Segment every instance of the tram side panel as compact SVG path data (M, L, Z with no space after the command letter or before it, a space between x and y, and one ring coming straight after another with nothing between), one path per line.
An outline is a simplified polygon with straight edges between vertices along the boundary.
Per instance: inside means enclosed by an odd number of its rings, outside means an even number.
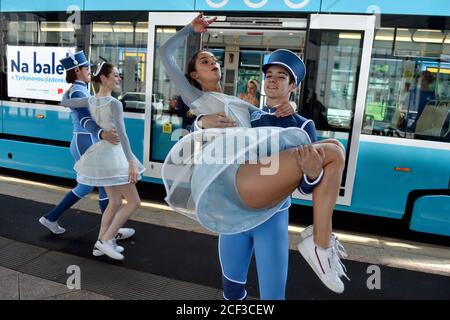
M58 111L14 106L3 106L3 128L4 138L0 140L0 166L7 168L67 178L75 178L75 173L73 169L74 161L70 153L69 146L72 135L72 126L69 111ZM125 123L133 152L142 162L143 152L143 137L144 125L142 119L125 118Z
M355 180L354 192L351 207L337 206L340 210L398 219L406 219L411 229L418 231L446 235L450 235L450 200L448 189L450 174L450 155L446 144L434 144L438 147L433 148L361 141ZM410 199L409 197L413 191L424 193L443 193L422 199ZM407 212L408 201L412 201L412 214Z

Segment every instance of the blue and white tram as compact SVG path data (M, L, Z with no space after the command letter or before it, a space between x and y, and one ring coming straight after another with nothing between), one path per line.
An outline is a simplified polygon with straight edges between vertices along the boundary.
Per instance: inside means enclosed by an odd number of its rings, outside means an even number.
M131 0L124 4L118 1L69 0L59 1L24 1L2 0L0 4L1 59L0 98L0 167L73 178L73 162L68 151L71 129L68 111L57 105L64 88L55 57L70 48L84 49L92 62L104 58L118 65L123 77L122 93L117 96L124 102L127 129L134 152L147 167L145 182L161 183L160 168L165 155L193 119L160 65L157 49L171 34L186 24L200 11L220 17L206 34L188 40L177 56L179 65L185 65L191 54L202 46L216 54L223 67L223 87L226 93L240 95L249 79L264 81L260 68L269 53L277 48L288 48L302 55L307 67L307 77L293 97L301 114L314 120L322 138L333 137L343 142L347 149L347 162L337 208L344 211L405 220L412 230L450 236L450 8L446 0L396 2L385 0L340 1L326 0L211 0L149 1ZM310 205L310 200L296 193L294 203ZM260 92L260 102L264 102L264 92Z

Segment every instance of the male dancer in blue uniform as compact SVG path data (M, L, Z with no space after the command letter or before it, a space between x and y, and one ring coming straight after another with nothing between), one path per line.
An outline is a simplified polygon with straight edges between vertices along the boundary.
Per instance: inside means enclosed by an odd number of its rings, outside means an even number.
M222 269L222 280L225 299L244 299L247 295L245 285L249 266L253 252L255 252L261 299L285 299L285 291L288 267L288 210L292 202L289 196L279 211L262 224L246 232L230 235L220 234L219 239L219 256ZM268 126L289 127L296 126L305 130L313 143L317 140L316 131L313 121L305 119L297 114L280 117L275 116L275 112L280 104L288 102L290 94L301 82L305 74L305 68L301 59L289 50L280 49L272 53L267 64L263 65L263 72L267 75L264 87L267 98L267 102L263 109L252 114L252 127ZM302 244L308 243L307 248L316 252L314 261L309 257L311 250L306 253L301 252L308 261L315 272L321 267L319 277L332 291L341 292L345 289L339 276L345 274L341 267L339 258L335 253L334 247L336 243L326 235L326 240L322 246L316 246L312 240L312 227L308 227L301 236L309 241L302 240ZM309 146L304 146L301 151L301 165L305 174L299 186L299 191L304 194L309 194L320 181L323 175L323 156ZM206 123L218 122L217 115L203 115L199 120L204 128ZM270 193L270 185L266 191ZM221 119L222 123L227 120Z
M115 130L106 131L99 127L91 117L90 113L88 108L72 108L70 114L72 119L73 129L73 136L70 146L70 151L75 161L79 160L82 154L93 144L103 139L113 144L119 144L118 136ZM66 81L73 84L70 88L63 96L63 100L77 98L89 97L90 95L87 85L90 80L89 69L90 65L82 50L74 54L69 52L68 56L60 60L66 71ZM93 187L78 183L77 186L66 194L62 201L51 211L39 219L39 222L50 230L53 234L62 234L66 230L60 226L57 221L64 212L86 195L93 191ZM99 204L102 214L108 205L108 200L107 195L103 187L99 187ZM130 228L120 228L116 239L125 239L131 237L136 231ZM93 251L94 255L100 255L96 250Z

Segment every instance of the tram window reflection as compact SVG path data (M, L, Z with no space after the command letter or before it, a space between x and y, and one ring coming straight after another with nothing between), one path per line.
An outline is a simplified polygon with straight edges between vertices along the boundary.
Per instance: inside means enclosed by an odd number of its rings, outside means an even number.
M104 59L118 66L119 71L122 75L121 90L121 94L116 94L118 99L122 101L125 111L130 112L145 113L145 91L146 75L148 22L134 22L122 21L118 22L102 21L93 21L92 28L91 61L100 61L100 59Z
M376 31L373 47L364 119L369 120L364 123L362 132L367 134L440 141L448 141L449 112L448 108L450 97L450 62L441 58L447 56L450 51L450 38L448 30L413 29L401 28L382 28Z

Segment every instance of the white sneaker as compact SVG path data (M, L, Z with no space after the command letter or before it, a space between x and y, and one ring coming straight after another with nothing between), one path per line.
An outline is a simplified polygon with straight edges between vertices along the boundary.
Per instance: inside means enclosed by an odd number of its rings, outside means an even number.
M306 239L308 237L313 235L313 225L311 225L307 227L300 233L300 236L301 240Z
M131 228L120 228L116 236L116 240L123 240L129 238L135 234L135 229Z
M42 216L39 220L40 223L44 226L48 228L52 233L57 234L61 234L65 232L67 230L58 225L60 224L56 221L53 222Z
M95 244L95 248L96 248L108 256L113 259L119 260L123 260L124 256L120 253L116 251L115 247L114 242L113 240L108 240L104 241L98 240Z
M345 266L341 260L341 258L345 259L348 255L345 249L341 243L337 240L339 239L337 237L333 232L330 237L330 245L334 247L336 253L335 258L335 262L337 273L340 278L343 277L350 281L350 279L347 275L347 271ZM311 225L306 228L300 233L300 239L304 239L310 236L313 236L313 225Z
M341 258L346 258L348 255L345 249L338 239L336 235L332 234L331 237L330 242L332 247L334 247L335 253L335 260L336 270L339 277L344 277L348 280L350 281L350 279L347 275L347 270L345 266L341 260Z
M120 253L124 252L124 247L120 246L118 246L115 240L113 240L115 249L118 253ZM93 255L98 257L99 256L103 256L104 254L103 252L99 250L94 247L93 251L92 252Z
M324 249L316 245L313 240L313 235L304 239L298 244L298 248L302 256L308 263L319 278L329 289L337 293L342 293L344 290L344 285L337 273L335 257L336 254L333 246L329 248Z

